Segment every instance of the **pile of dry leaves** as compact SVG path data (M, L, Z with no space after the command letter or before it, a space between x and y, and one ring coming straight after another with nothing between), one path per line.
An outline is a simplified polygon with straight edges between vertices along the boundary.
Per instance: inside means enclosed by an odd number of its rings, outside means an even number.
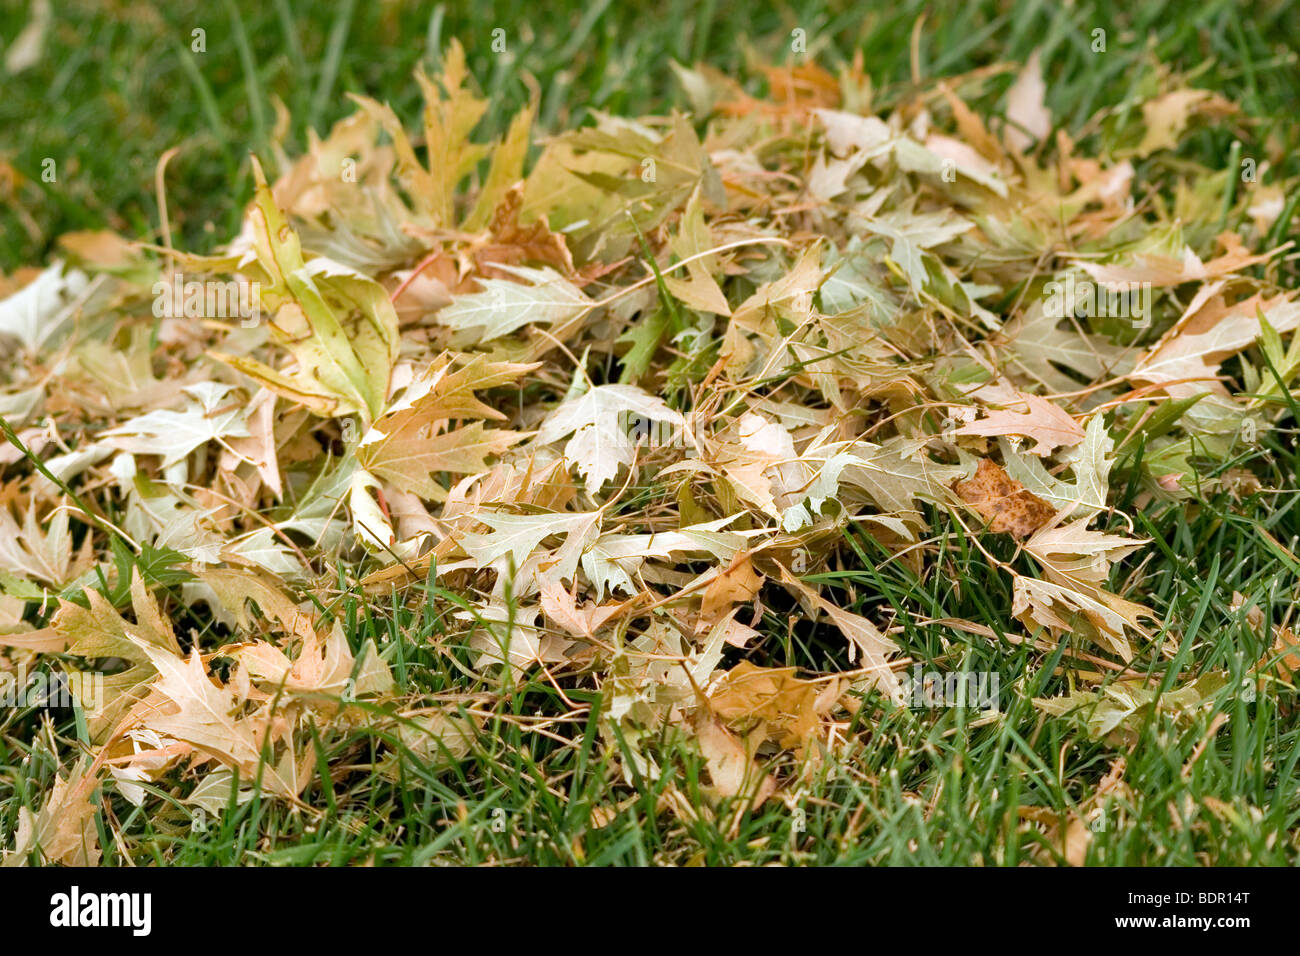
M65 260L3 280L0 325L6 344L0 412L9 429L0 488L0 661L8 672L54 661L84 704L90 754L64 748L65 772L28 814L7 859L97 860L96 791L148 806L160 789L217 813L238 780L293 803L316 772L319 728L388 720L404 737L433 736L453 755L475 731L472 718L401 693L381 647L350 639L334 610L340 588L361 587L377 601L425 602L430 581L463 599L446 652L469 648L470 677L504 688L528 672L600 689L602 734L627 742L629 772L659 773L649 741L667 724L696 739L717 796L764 800L777 785L763 765L778 750L811 762L835 755L848 712L906 705L891 621L856 614L806 577L838 563L843 529L854 523L923 575L934 573L932 521L954 521L1013 585L1004 629L1047 650L1067 634L1083 685L1119 671L1158 631L1138 591L1143 545L1111 510L1111 468L1141 442L1140 502L1185 498L1205 470L1272 426L1274 379L1258 370L1261 347L1285 376L1300 360L1278 337L1300 325L1300 305L1274 284L1265 238L1282 202L1262 184L1235 191L1245 229L1215 235L1227 174L1157 164L1191 124L1232 122L1233 106L1206 91L1171 87L1138 111L1103 117L1108 155L1083 157L1045 109L1036 62L1011 87L1004 116L984 121L958 95L985 75L937 83L878 116L862 69L772 68L766 100L707 68L678 70L695 114L598 121L535 144L528 110L493 144L471 136L484 111L453 45L441 77L417 76L427 103L414 136L386 105L356 96L357 110L268 183L254 160L258 188L239 235L213 257L92 233L64 237ZM825 676L722 660L759 641L763 602L782 591L803 616L842 633L847 670ZM1134 189L1140 164L1173 178L1173 205ZM1104 691L1141 707L1143 686L1119 680ZM1231 356L1248 380L1236 389L1219 368ZM1039 704L1059 714L1097 694Z

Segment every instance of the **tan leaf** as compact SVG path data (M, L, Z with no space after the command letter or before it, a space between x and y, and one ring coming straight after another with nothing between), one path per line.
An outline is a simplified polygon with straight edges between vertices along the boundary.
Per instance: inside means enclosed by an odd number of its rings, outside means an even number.
M209 677L196 649L187 660L145 643L138 642L160 675L154 688L172 703L170 711L145 715L141 722L155 731L188 743L197 749L247 773L255 772L260 752L251 722L236 713L243 705L229 689L217 688Z
M180 648L170 626L136 570L133 574L131 593L135 622L128 622L98 591L88 588L84 591L89 607L63 600L51 624L51 629L66 640L66 653L89 660L120 657L132 666L118 672L98 675L100 680L70 680L69 684L86 712L87 724L92 740L101 742L116 725L118 718L142 696L144 689L155 675L155 669L143 647L148 647L169 655L180 655Z
M539 582L541 607L547 617L574 636L591 640L603 625L625 613L634 602L588 604L579 609L573 595L555 578L540 578Z
M819 730L822 715L818 705L825 706L819 683L796 678L796 668L765 668L743 661L723 676L709 693L709 707L733 728L748 733L756 722L766 724L765 733L784 748L803 748Z
M1017 435L1033 439L1036 443L1031 450L1036 455L1049 455L1056 447L1076 445L1084 439L1086 433L1076 420L1054 403L1029 393L1019 393L1018 397L1029 409L1023 412L1006 409L989 412L983 419L963 426L955 431L956 435L992 436Z
M1180 258L1142 252L1127 263L1100 264L1082 261L1079 266L1100 283L1106 286L1123 290L1146 284L1156 288L1176 286L1186 282L1209 280L1233 273L1268 260L1272 253L1253 254L1235 233L1227 232L1218 237L1225 250L1223 254L1213 259L1203 262L1190 247L1185 246Z
M1185 88L1167 93L1144 103L1142 109L1146 131L1135 153L1140 157L1145 157L1158 150L1177 147L1182 133L1192 116L1199 114L1220 118L1231 115L1237 111L1233 104L1220 95L1204 89Z
M1043 80L1039 58L1039 51L1035 49L1008 93L1006 114L1011 123L1006 130L1007 141L1016 151L1023 151L1035 141L1044 139L1051 128L1052 117L1044 102L1046 87Z
M734 603L752 601L761 589L764 578L753 570L748 553L738 553L729 565L710 581L704 592L701 613L700 630L710 627L720 619Z
M98 866L101 854L97 828L93 821L98 807L89 799L98 783L98 777L90 774L95 765L87 760L65 777L56 779L41 810L33 816L25 807L20 809L14 850L5 857L4 866L26 865L28 853L38 849L47 861L78 867Z
M726 728L716 717L702 710L695 723L696 742L705 760L712 785L711 790L716 797L723 799L745 796L751 808L758 808L775 790L775 781L761 769L748 751L744 742Z

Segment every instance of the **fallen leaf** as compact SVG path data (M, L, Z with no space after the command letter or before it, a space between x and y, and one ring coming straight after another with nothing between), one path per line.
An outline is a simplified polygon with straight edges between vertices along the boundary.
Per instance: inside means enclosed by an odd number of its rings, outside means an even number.
M706 588L703 597L699 629L710 627L727 612L734 603L752 601L761 589L764 577L754 572L748 554L737 554L728 566L715 576Z
M996 533L1007 533L1020 539L1036 531L1055 516L1056 510L1044 500L1026 490L1022 484L1011 479L1002 468L990 459L980 459L975 473L970 479L955 481L954 489L960 498L968 504L989 523L989 529Z
M995 436L1004 435L1020 435L1036 441L1031 453L1042 456L1049 455L1056 447L1076 445L1084 439L1085 432L1074 419L1055 404L1032 394L1019 393L1017 398L1029 408L1024 412L1007 409L988 412L983 419L963 426L955 431L955 435Z
M1039 50L1034 50L1007 95L1006 115L1010 122L1006 131L1006 139L1014 150L1023 151L1035 141L1044 139L1051 130L1052 117L1044 102L1046 87L1042 77Z

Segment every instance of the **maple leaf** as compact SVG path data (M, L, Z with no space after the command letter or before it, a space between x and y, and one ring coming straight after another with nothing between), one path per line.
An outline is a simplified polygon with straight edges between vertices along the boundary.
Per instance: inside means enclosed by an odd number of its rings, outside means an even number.
M20 527L8 507L0 507L0 570L14 573L61 588L76 580L94 565L93 541L87 536L79 550L74 552L69 522L71 513L66 506L54 512L46 531L37 520L34 501L24 515Z
M1130 111L1103 111L1111 158L1053 128L1040 55L1022 65L992 125L943 82L910 104L876 96L859 64L835 76L811 64L767 70L767 102L715 69L674 67L697 114L631 118L594 112L588 125L549 137L527 171L537 104L515 114L498 143L473 138L489 102L473 92L463 49L453 43L437 76L416 73L425 106L417 135L388 107L367 99L295 160L272 143L282 175L271 188L255 163L256 193L239 234L211 257L152 246L175 274L233 275L268 320L222 330L195 310L183 317L148 315L159 267L142 247L102 232L58 239L69 261L0 276L0 336L10 343L0 400L12 445L0 450L0 619L0 677L16 666L62 667L80 704L90 761L67 762L76 736L23 720L10 728L62 766L19 814L13 862L93 863L114 818L95 819L100 784L171 827L177 803L214 814L258 790L311 815L331 788L306 789L313 776L368 768L402 786L411 768L451 769L534 667L566 682L539 714L513 714L519 731L565 740L582 729L568 703L570 677L596 694L598 737L629 791L650 787L689 824L708 818L655 763L666 741L693 740L703 758L701 792L744 811L777 793L766 759L782 749L810 761L842 751L836 706L873 719L844 688L873 688L901 706L899 645L874 609L905 622L907 595L863 595L858 528L883 550L878 559L926 582L947 568L922 505L969 506L988 532L1013 534L1009 595L990 590L986 618L1017 621L1025 653L1062 671L1072 697L1036 704L1049 721L1082 720L1089 733L1126 742L1157 709L1185 721L1218 695L1209 684L1166 694L1128 678L1167 650L1150 644L1152 575L1122 570L1144 545L1113 510L1108 480L1123 459L1140 509L1192 507L1191 487L1250 495L1262 479L1233 466L1255 428L1278 428L1300 370L1300 301L1274 285L1287 196L1277 184L1223 191L1223 176L1163 157L1193 121L1233 110L1210 91L1175 90ZM420 592L433 574L448 607L446 643L469 651L467 673L406 709L374 641L350 631L350 581L381 611ZM794 668L757 665L781 636L760 600L774 582L791 594L785 630L838 629L855 672L805 679ZM1085 816L1123 773L1116 767L1068 808L1023 806L1019 816L1073 863L1087 856ZM1160 289L1157 328L1133 331L1093 293L1139 283ZM1245 613L1244 599L1223 606L1254 628L1280 680L1299 668L1292 634ZM923 623L996 641L995 627L949 617L940 600ZM812 563L840 580L834 595L800 579ZM926 423L936 409L960 422L936 437ZM1051 279L1082 282L1060 310ZM358 765L359 732L386 743ZM182 603L160 602L148 588L175 585ZM342 583L306 596L282 582L321 583ZM67 498L101 519L80 529ZM45 622L52 588L72 593ZM96 567L110 578L81 597ZM961 81L973 91L1000 66ZM1089 664L1117 671L1102 687ZM231 368L258 384L239 392Z
M398 162L397 175L418 211L432 220L433 225L449 228L455 225L454 204L456 187L486 153L488 147L469 142L469 136L487 109L487 101L474 95L465 85L468 75L463 47L454 40L445 54L443 70L436 83L420 66L415 75L424 97L424 143L428 158L427 168L420 163L403 126L391 109L365 97L353 97L371 116L375 117L392 139ZM514 170L514 162L503 159L500 170L490 182L497 184ZM521 134L515 131L512 144ZM526 126L521 137L527 140Z
M1052 118L1044 103L1046 87L1042 77L1039 53L1036 49L1031 55L1007 95L1006 115L1010 123L1005 133L1007 141L1014 150L1023 151L1034 141L1044 139L1051 128Z
M476 418L500 419L505 416L473 395L474 391L506 384L535 368L536 364L490 363L478 356L455 372L447 361L437 364L421 379L408 386L400 401L390 406L363 437L358 449L358 461L365 470L403 490L434 500L445 498L445 490L433 479L436 472L475 473L486 470L488 456L498 455L525 436L511 431L486 429L478 422L462 428L438 432L450 420Z
M559 581L552 578L546 578L539 581L541 606L547 617L576 637L593 639L597 630L626 613L634 601L579 607L574 597Z
M701 192L697 189L692 195L681 217L677 234L670 239L669 246L679 259L687 262L687 277L663 276L664 283L673 296L700 311L730 316L731 310L724 295L712 273L719 267L716 257L703 255L714 245L709 227L705 220Z
M806 747L818 731L823 718L838 699L839 682L833 681L823 684L796 678L796 668L765 668L743 661L722 676L709 690L709 708L732 727L743 732L757 723L762 727L763 735L772 738L784 749L801 749Z
M354 680L356 661L340 624L336 621L323 638L314 628L307 628L294 660L279 647L267 641L259 641L223 649L223 654L239 662L253 680L265 685L269 691L277 693L282 691L291 695L320 694L343 696L348 700L371 693L384 694L393 687L393 679L372 640L362 646L363 668Z
M253 630L257 621L250 611L250 605L255 605L268 620L274 622L289 640L304 638L312 632L311 616L302 610L297 602L288 595L279 581L272 576L257 572L234 568L204 568L198 573L196 589L226 624L245 632Z
M1225 395L1226 390L1218 380L1220 362L1254 343L1263 335L1260 314L1275 332L1289 332L1300 326L1300 303L1280 295L1268 300L1257 294L1229 307L1218 301L1199 300L1193 304L1170 332L1138 360L1130 375L1135 381L1162 384L1166 393L1173 397L1188 397L1207 391Z
M211 441L228 437L245 438L250 436L246 421L248 410L243 403L227 402L226 397L232 386L209 382L188 386L183 389L189 400L184 411L156 410L132 419L104 433L102 440L107 447L136 454L160 455L164 468L186 458L191 452Z
M896 704L904 700L902 685L890 667L887 658L898 651L897 644L881 632L867 618L841 608L826 599L792 575L782 566L781 581L799 598L826 615L848 640L850 660L856 660L860 652L869 682L880 689Z
M378 500L381 494L380 483L373 475L360 467L351 473L348 502L354 525L359 538L366 547L376 552L395 553L400 560L409 557L414 543L407 547L399 545L388 513Z
M1057 698L1034 698L1033 703L1039 709L1054 716L1070 716L1084 726L1091 739L1107 739L1114 744L1131 745L1139 738L1143 724L1155 710L1170 715L1180 723L1188 723L1197 712L1213 701L1216 693L1229 683L1223 673L1210 673L1162 693L1143 678L1114 681L1095 691L1079 690Z
M162 711L147 714L142 717L144 725L157 732L182 741L248 775L255 773L260 754L255 725L251 720L237 713L244 705L231 689L217 687L209 677L197 650L192 650L188 659L144 641L136 642L159 674L152 688L173 705Z
M1126 661L1133 657L1126 632L1145 633L1139 623L1142 617L1153 618L1154 614L1144 606L1120 598L1102 587L1109 575L1112 565L1147 543L1147 539L1134 539L1085 529L1091 518L1085 517L1073 522L1040 529L1024 545L1025 549L1045 570L1048 581L1016 577L1012 612L1027 624L1031 621L1057 631L1070 630L1068 614L1080 614L1094 626L1099 640Z
M1058 365L1075 371L1091 382L1126 373L1132 366L1132 356L1122 347L1114 345L1103 337L1082 332L1075 323L1048 315L1042 301L1034 301L1024 314L1006 322L1002 331L1008 340L1008 366L1019 369L1054 392L1069 392L1078 388L1078 382L1058 369Z
M883 446L861 441L823 443L819 437L801 454L796 452L792 436L780 423L767 421L763 416L749 411L736 423L743 454L729 444L722 454L712 456L740 496L781 521L782 528L793 533L817 520L824 503L840 495L840 484L863 491L879 509L895 512L910 512L916 499L941 500L943 485L961 470L910 455L904 441L896 436Z
M859 441L813 446L800 459L806 467L816 467L815 478L804 486L809 509L819 508L821 501L836 495L839 484L859 489L882 511L890 513L913 513L918 501L939 501L944 499L944 488L963 472L959 467L935 462L918 452L916 444L896 435L881 444Z
M470 474L486 470L488 457L497 456L526 436L509 430L486 429L480 422L440 434L429 434L430 426L422 427L412 419L407 425L411 432L424 432L423 437L415 437L403 431L388 434L364 447L359 459L367 470L402 490L412 492L424 498L437 500L445 496L445 490L433 478L439 472Z
M752 601L761 589L764 578L754 571L748 554L738 553L726 567L719 570L709 583L703 595L700 621L697 630L713 626L730 608L733 603Z
M548 536L564 536L566 543L556 554L556 560L550 569L553 576L559 579L571 578L585 547L598 532L602 512L518 514L502 512L480 511L475 514L475 519L493 529L488 535L465 531L458 536L458 544L480 568L497 563L502 571L507 568L506 559L517 569L523 568L530 557Z
M744 798L745 807L756 809L776 790L776 783L758 764L745 741L740 740L717 719L702 710L693 725L697 745L706 763L710 778L712 795L717 799Z
M782 339L775 319L776 315L790 316L796 323L805 319L811 314L814 294L826 277L820 263L821 255L820 247L815 245L806 250L784 276L763 284L748 298L733 310L723 341L722 354L732 375L737 377L762 369L758 377L776 371L770 367L785 352L773 346ZM756 347L755 340L765 346L762 352Z
M68 322L73 318L80 301L87 295L91 281L85 273L77 269L66 269L62 263L56 262L40 273L35 279L13 294L0 301L0 333L18 339L29 352L36 352L62 331Z
M568 652L575 642L547 631L536 624L538 608L509 606L498 595L472 610L457 613L459 619L474 622L468 643L469 648L476 653L475 668L482 671L499 666L503 668L506 682L514 682L528 669L537 664L558 664L568 660Z
M987 412L984 418L958 428L953 434L983 436L1020 435L1036 441L1031 453L1038 455L1049 455L1056 447L1076 445L1084 439L1085 433L1075 420L1054 403L1028 393L1018 393L1018 399L1028 407L1026 412L1007 409Z
M259 297L273 316L268 326L274 338L292 354L297 368L280 372L253 358L214 353L216 357L286 398L303 404L322 415L360 413L368 423L380 413L399 346L396 314L384 288L368 277L323 257L305 261L299 240L276 203L258 162L253 160L257 199L249 211L252 253L242 271L259 284Z
M814 114L825 128L827 143L835 155L842 156L857 152L870 152L888 145L894 135L887 123L874 116L867 116L831 109L815 109Z
M64 777L57 777L40 811L33 815L27 807L20 808L14 849L5 855L4 866L26 865L28 853L38 849L46 860L79 867L98 866L101 854L98 831L94 818L99 808L90 799L99 782L96 764L87 758Z
M1094 638L1126 661L1131 660L1133 652L1126 636L1129 630L1145 635L1140 623L1142 617L1152 615L1148 608L1096 588L1068 584L1014 575L1012 615L1032 631L1042 627L1053 633L1061 634L1079 631L1081 624L1090 624Z
M1222 96L1205 89L1185 88L1166 93L1142 104L1143 119L1146 127L1143 137L1136 149L1136 156L1145 157L1160 149L1175 148L1178 144L1178 138L1194 115L1201 114L1221 118L1236 113L1236 107Z
M1087 423L1083 443L1061 455L1069 465L1074 481L1068 481L1047 471L1040 459L1018 453L1004 441L1000 442L1008 475L1035 495L1070 517L1091 517L1107 508L1109 474L1114 462L1114 443L1105 424L1104 416L1095 414Z
M237 473L241 464L251 465L259 480L279 498L283 496L283 486L277 456L277 446L275 430L275 404L278 398L268 389L260 389L249 405L245 424L250 433L248 437L231 439L226 443L227 449L220 458L219 467L226 477L226 481L233 483L241 480Z
M595 125L553 137L525 183L524 219L549 212L551 222L563 228L579 261L615 261L627 254L640 237L657 229L699 189L716 207L725 207L728 199L719 176L689 119L676 113L667 132L597 112Z
M1122 559L1149 541L1149 539L1132 539L1119 535L1087 530L1088 517L1039 529L1024 544L1025 550L1059 573L1084 577L1094 582L1103 580L1109 572L1111 564ZM1082 564L1064 563L1060 559L1065 556L1076 556L1084 560Z
M685 554L707 554L721 561L731 561L746 545L746 537L737 532L721 530L737 520L734 516L685 527L679 530L647 534L602 534L584 549L581 560L584 573L600 598L607 590L621 590L628 594L636 594L638 589L632 580L647 559L663 559Z
M403 711L399 714L400 720L394 722L392 733L402 748L417 756L424 764L440 770L448 767L470 755L479 731L473 719L464 717L449 709L434 707ZM381 764L381 770L396 781L402 779L404 772L400 751L386 754Z
M577 271L563 235L552 230L544 214L525 226L519 222L523 201L523 183L515 183L502 196L488 225L489 236L473 244L471 253L484 276L490 278L501 278L499 264L518 265L529 262L551 266L567 276L575 276Z
M572 434L564 449L565 458L574 463L585 480L588 491L595 495L617 472L619 467L632 464L637 446L630 426L636 419L667 423L683 429L685 423L681 414L667 406L662 399L631 385L600 385L565 400L542 422L535 440L538 444L548 444Z
M1266 261L1271 257L1272 253L1255 255L1245 248L1240 238L1233 232L1219 236L1226 249L1225 254L1204 263L1189 246L1183 246L1179 256L1173 257L1157 253L1143 252L1133 256L1130 263L1100 264L1080 261L1080 267L1100 283L1109 287L1128 289L1144 283L1156 288L1181 285L1186 282L1217 278Z
M523 281L503 279L481 279L482 291L458 296L449 305L435 313L435 320L462 333L458 340L470 343L490 341L510 334L529 324L563 325L587 313L596 304L568 279L549 267L512 266L500 263L493 267Z
M64 640L66 653L84 659L84 671L70 667L70 687L85 711L87 727L93 741L102 742L116 726L120 716L134 704L157 673L142 645L173 655L181 654L172 628L146 587L138 569L133 569L129 590L135 622L128 622L100 592L88 588L84 590L87 607L63 599L51 623L51 629ZM92 663L105 659L119 659L129 664L125 669L110 673L92 667ZM77 679L83 672L97 679Z

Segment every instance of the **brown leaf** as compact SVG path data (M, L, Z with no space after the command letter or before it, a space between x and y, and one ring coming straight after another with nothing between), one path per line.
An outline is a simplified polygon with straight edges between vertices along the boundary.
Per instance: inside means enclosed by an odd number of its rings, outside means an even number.
M721 571L714 577L705 590L702 603L700 630L706 629L721 619L734 603L753 601L761 588L765 578L754 571L748 553L737 553L728 567Z
M1001 466L986 458L980 460L976 473L972 478L955 482L953 487L958 496L989 522L989 529L998 533L1007 533L1017 538L1025 537L1044 525L1055 515L1055 509L1047 502L1025 489L1022 484L1010 478Z
M544 215L525 227L518 222L523 203L523 183L519 182L509 189L495 209L490 226L491 237L472 248L471 252L481 274L489 278L511 278L510 274L492 267L496 264L517 265L528 263L551 265L567 277L576 277L576 269L563 236L551 230Z
M704 757L712 784L712 793L722 799L745 795L753 808L758 808L775 790L775 783L770 776L762 770L749 752L746 743L731 732L713 715L702 712L695 722L696 741L701 753Z
M765 668L743 661L723 676L710 693L709 707L737 730L749 731L757 721L765 724L766 735L784 748L803 748L816 733L820 725L820 710L835 701L821 699L821 689L818 683L797 678L795 668Z

